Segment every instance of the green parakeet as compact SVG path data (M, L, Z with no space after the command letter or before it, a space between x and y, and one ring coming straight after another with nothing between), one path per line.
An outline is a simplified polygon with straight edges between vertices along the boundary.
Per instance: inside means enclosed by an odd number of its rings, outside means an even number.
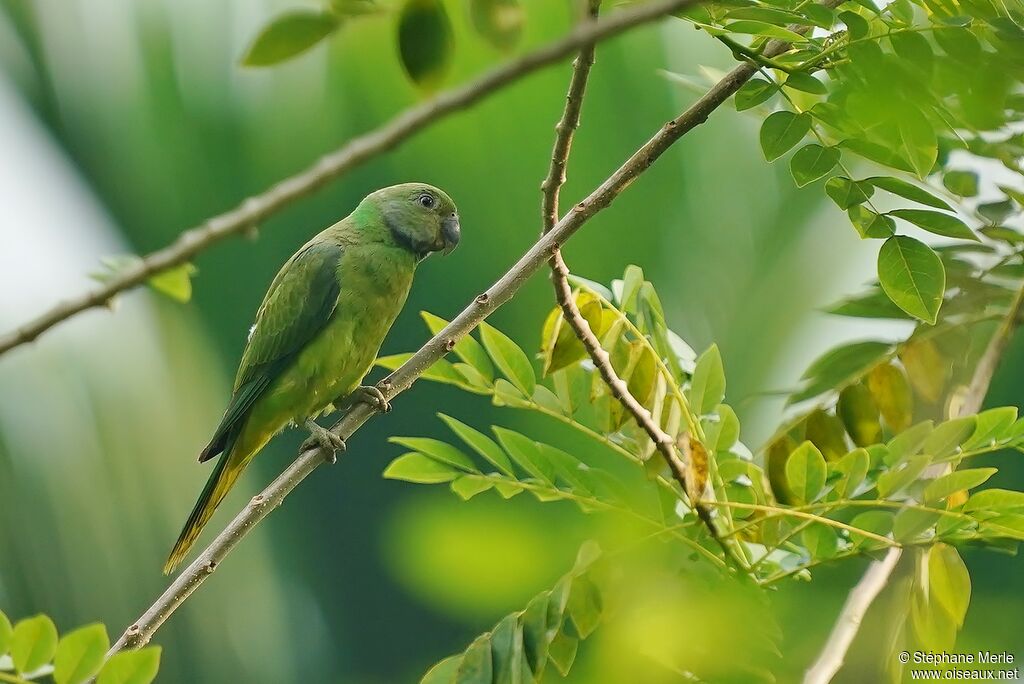
M349 216L317 235L292 256L275 277L259 309L239 366L230 402L212 438L199 457L200 463L221 455L165 565L164 572L169 574L182 560L213 513L249 462L273 436L289 425L307 425L317 443L335 449L344 447L338 438L311 421L323 412L357 399L372 400L387 409L382 395L373 388L359 387L407 297L417 264L432 252L455 249L461 234L456 206L445 192L424 183L409 183L381 189L366 197Z

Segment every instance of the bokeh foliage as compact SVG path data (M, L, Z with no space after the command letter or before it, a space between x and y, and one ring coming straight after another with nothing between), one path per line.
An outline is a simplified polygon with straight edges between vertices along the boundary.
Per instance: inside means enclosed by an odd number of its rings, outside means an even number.
M833 11L808 3L733 2L706 6L687 18L751 60L771 36L797 41L795 50L773 60L734 100L758 120L764 157L787 159L798 192L750 164L755 142L735 117L705 141L707 154L731 161L712 178L725 197L765 188L749 200L778 210L753 214L757 225L696 225L685 219L708 209L707 196L681 200L678 187L698 187L697 162L680 154L591 230L605 239L615 227L630 230L630 240L612 250L597 240L576 248L586 271L608 278L633 259L663 286L664 313L638 270L628 270L618 293L579 281L579 305L612 344L625 329L617 365L649 406L660 395L665 421L673 421L668 379L698 407L719 452L714 492L744 549L764 546L763 580L843 555L869 554L884 544L834 523L884 536L898 526L908 541L992 542L1014 537L1020 500L1008 493L959 495L993 473L975 468L926 486L901 481L927 461L952 461L1017 441L1016 419L1004 408L964 424L944 419L1020 276L1019 191L1008 184L996 193L970 171L984 157L1019 173L1020 137L1003 126L1020 116L1019 8L1014 4L896 2L880 12L871 4L847 3ZM260 48L281 27L247 32L248 49L225 43L213 64L276 63L331 35L322 72L304 55L276 76L248 73L241 86L217 70L196 82L164 19L140 15L137 25L147 78L134 100L102 100L103 93L69 93L59 59L39 38L60 21L11 4L34 71L24 90L105 199L139 252L159 245L177 230L256 189L415 97L403 80L429 90L472 71L495 52L562 33L572 12L551 3L448 3L414 0L378 8L372 3L338 1L314 10L282 9L294 28ZM433 376L492 399L494 411L462 392L418 390L416 406L442 405L450 426L434 427L410 404L401 406L401 422L368 430L359 443L379 444L390 434L435 434L438 442L395 440L420 457L401 457L389 474L408 475L413 465L461 493L533 491L543 499L593 495L581 508L615 505L650 516L640 528L674 519L671 485L653 465L645 438L601 388L554 313L543 328L541 364L523 350L550 298L539 283L526 292L473 349ZM168 289L182 297L196 274L196 304L227 367L232 363L253 309L276 266L315 228L334 219L370 188L420 175L454 189L463 214L482 228L464 247L458 269L424 270L412 310L452 311L532 239L536 182L497 183L477 171L500 159L504 177L540 179L565 77L555 72L437 130L279 222L308 226L301 236L266 229L243 260L204 255L199 273L178 273ZM308 485L306 509L319 511L313 523L287 511L269 526L279 551L280 585L261 589L287 597L318 649L306 666L314 679L341 669L409 678L504 613L530 606L527 595L486 619L464 620L455 609L428 614L414 600L426 584L390 584L375 559L381 518L415 515L393 501L411 494L378 482L379 464L351 459L345 477ZM728 295L781 273L805 271L795 240L821 189L847 214L859 237L878 239L878 284L836 311L874 319L923 320L910 335L843 348L813 365L795 399L817 403L779 432L785 447L749 452L733 434L749 405L724 406L724 363L740 396L765 388L765 373L784 346L801 346L792 321L810 307L819 283L808 273L797 288L776 288L770 311L748 312ZM694 523L670 534L699 559L661 549L634 571L652 590L632 597L617 624L595 632L593 660L578 677L637 676L625 653L677 653L644 681L673 681L668 674L689 667L745 682L747 661L729 670L672 641L630 642L629 627L662 634L681 631L680 619L699 605L719 614L699 631L733 636L745 621L775 638L777 616L715 574L705 581L694 566L718 552ZM593 185L664 116L672 115L675 93L651 73L666 62L658 42L637 38L604 49L585 121L602 145L581 144L569 191ZM578 515L568 507L546 503L542 523L530 521L525 497L515 497L504 515L550 534L552 554L578 536L630 537L610 508L598 528L579 536ZM926 558L947 574L945 597L963 593L958 551L939 544ZM486 641L502 655L527 623L524 615L503 620ZM716 339L725 353L705 352L698 382L693 358L664 320L706 346ZM396 328L391 348L409 349L423 334L409 315ZM166 635L169 653L201 653L201 646L172 624ZM957 625L967 605L945 600L914 607L917 617L939 610ZM758 673L782 668L768 645L749 651ZM475 424L483 455L447 430ZM731 237L715 251L711 274L695 244L714 244L721 232ZM775 499L809 507L801 521L777 513ZM519 410L492 439L482 433L508 406ZM482 560L480 586L502 582L500 569ZM292 445L285 438L265 459L265 476ZM737 234L773 248L744 255ZM308 587L320 606L300 602L292 580ZM430 32L402 31L402 26L425 14ZM705 314L707 285L718 277L714 310ZM417 558L395 556L406 574L416 574ZM822 248L815 258L842 265L844 256ZM173 533L174 514L160 513L157 527ZM141 102L150 116L141 123L126 115ZM578 627L570 612L551 638ZM186 620L208 622L200 604ZM186 45L220 45L191 34ZM622 298L639 281L647 295ZM205 657L216 671L218 649L211 646ZM337 549L309 541L340 537ZM13 597L23 612L36 596ZM253 83L274 86L255 97ZM504 128L517 136L486 135ZM814 27L805 37L793 25Z

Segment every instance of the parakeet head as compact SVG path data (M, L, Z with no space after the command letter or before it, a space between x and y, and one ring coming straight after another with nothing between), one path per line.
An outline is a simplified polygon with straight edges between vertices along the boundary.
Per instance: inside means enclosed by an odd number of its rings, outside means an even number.
M364 202L372 203L379 210L391 238L399 245L409 250L421 259L436 251L443 251L447 254L457 246L460 238L460 227L457 209L452 199L442 190L424 183L407 183L381 189L368 196Z

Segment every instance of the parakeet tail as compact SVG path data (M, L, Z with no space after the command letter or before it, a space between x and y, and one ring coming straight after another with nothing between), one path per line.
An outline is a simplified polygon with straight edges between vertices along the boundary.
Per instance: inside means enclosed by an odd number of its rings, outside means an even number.
M164 575L170 574L182 561L215 511L243 470L248 460L237 457L230 445L217 463L194 508L184 526L163 568Z

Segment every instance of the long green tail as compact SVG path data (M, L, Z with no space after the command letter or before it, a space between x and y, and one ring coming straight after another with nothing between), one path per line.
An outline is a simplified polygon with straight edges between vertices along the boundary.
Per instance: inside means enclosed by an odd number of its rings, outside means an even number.
M163 568L164 574L170 574L179 565L195 542L204 527L209 521L216 509L239 476L244 468L245 462L237 463L241 459L234 458L232 446L230 443L217 463L194 508L186 522ZM233 467L227 468L233 460Z

